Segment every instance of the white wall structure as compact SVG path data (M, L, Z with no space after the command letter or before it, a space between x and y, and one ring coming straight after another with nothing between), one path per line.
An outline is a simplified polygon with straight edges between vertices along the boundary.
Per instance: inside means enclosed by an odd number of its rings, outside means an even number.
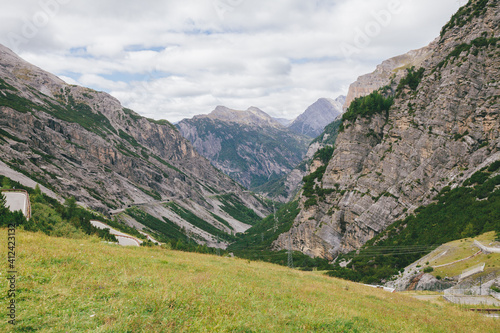
M28 192L23 190L1 190L6 199L6 206L12 212L20 210L27 219L30 219L31 215L31 207Z
M483 244L476 240L474 240L474 244L480 248L483 252L490 253L500 253L500 248L496 247L488 247L483 245Z

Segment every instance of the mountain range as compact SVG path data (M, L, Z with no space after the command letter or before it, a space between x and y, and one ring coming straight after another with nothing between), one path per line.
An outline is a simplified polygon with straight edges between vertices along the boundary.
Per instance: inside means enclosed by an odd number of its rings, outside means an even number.
M16 172L25 175L62 197L74 196L79 203L108 216L113 214L120 219L140 229L161 233L161 229L152 222L169 225L172 229L191 236L196 242L217 244L216 235L229 235L247 230L252 221L268 214L269 209L264 202L212 166L209 161L199 155L190 143L184 139L175 126L165 120L147 119L122 106L119 101L108 94L77 86L67 84L57 77L26 62L4 46L0 46L0 158L3 174Z
M183 136L191 142L198 152L212 162L214 166L240 183L251 190L273 179L278 178L290 172L304 157L310 138L304 135L294 133L280 123L258 108L252 107L244 111L230 109L224 106L219 106L208 115L195 116L191 119L184 119L176 125Z
M209 114L182 120L175 126L165 120L148 119L123 106L113 96L86 88L67 84L55 76L26 62L4 46L0 47L0 172L38 181L44 191L57 198L74 196L79 203L106 216L114 216L124 224L165 237L188 238L200 244L223 247L229 244L240 250L250 244L261 243L259 250L294 250L310 256L334 260L337 256L358 250L381 235L387 239L408 230L424 231L404 223L455 190L467 192L477 184L489 185L475 200L486 207L498 197L497 170L492 167L500 158L500 64L498 48L500 44L500 18L498 1L470 1L454 15L436 40L426 47L385 61L372 73L361 77L350 87L346 100L341 97L336 100L320 99L288 126L255 107L242 111L219 106ZM270 202L247 190L261 191L270 198L287 203L276 211ZM493 206L492 213L484 215L499 221L498 209ZM470 220L471 230L479 229L480 221ZM343 103L346 112L339 115ZM497 228L493 222L487 228ZM399 229L391 229L395 222Z
M217 168L250 189L261 193L274 200L285 201L293 193L300 182L292 181L293 185L286 186L283 179L287 177L303 160L307 155L309 143L324 130L324 128L342 113L342 106L345 100L343 95L334 100L321 98L310 106L293 121L273 118L258 108L252 107L244 111L231 109L223 106L218 106L209 114L196 116L191 119L185 119L176 124L183 136L190 141L198 152L209 160ZM276 192L287 192L286 197ZM282 183L277 191L277 183ZM270 187L275 189L269 192Z

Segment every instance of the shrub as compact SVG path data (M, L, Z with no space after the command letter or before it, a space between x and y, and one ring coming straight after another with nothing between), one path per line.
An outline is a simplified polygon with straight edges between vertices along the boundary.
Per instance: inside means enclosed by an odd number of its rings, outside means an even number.
M393 97L385 97L377 91L376 91L366 96L357 98L353 100L348 109L343 115L342 118L343 121L355 121L359 117L369 117L375 114L384 112L387 114L394 101Z
M434 268L430 266L426 267L425 267L423 271L425 273L430 273L434 271Z

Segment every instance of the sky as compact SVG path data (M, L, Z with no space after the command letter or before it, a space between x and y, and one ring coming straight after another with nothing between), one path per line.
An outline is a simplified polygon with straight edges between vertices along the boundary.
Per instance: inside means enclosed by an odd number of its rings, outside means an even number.
M76 84L107 92L120 100L123 105L147 117L175 122L199 114L208 114L219 104L242 111L254 105L274 117L293 119L319 98L333 98L347 94L349 85L359 76L373 71L383 60L427 45L438 36L441 28L466 0L183 0L24 0L14 1L0 0L0 43L10 48L26 60L58 76L70 84Z

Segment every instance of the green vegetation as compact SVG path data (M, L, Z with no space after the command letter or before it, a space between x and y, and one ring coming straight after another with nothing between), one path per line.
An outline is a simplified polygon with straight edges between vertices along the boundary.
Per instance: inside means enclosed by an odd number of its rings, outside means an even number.
M140 145L133 137L123 131L124 130L119 129L119 134L120 138L121 138L129 142L132 146L137 147L141 146Z
M173 170L177 171L177 172L186 176L186 174L179 169L167 162L161 158L155 155L151 155L151 157L152 157L164 165Z
M451 61L451 62L461 54L465 52L469 53L472 48L474 53L477 56L479 48L484 48L492 45L496 45L500 40L500 38L491 37L491 38L482 37L478 37L469 43L463 43L457 46L448 54L444 60L437 64L436 69L440 69L445 66Z
M171 123L167 120L163 119L157 120L149 118L146 118L146 120L150 122L158 125L167 126L171 127L174 131L178 132L178 129Z
M136 121L143 118L143 117L138 114L132 110L127 108L122 108L123 112L128 115L132 118L132 120Z
M126 210L125 213L131 216L137 221L152 230L154 238L163 243L165 243L164 247L181 251L204 253L216 253L216 248L209 248L205 245L198 244L188 236L185 234L185 230L180 227L175 223L171 221L167 218L163 217L163 221L143 211L137 207L131 207Z
M191 224L215 236L220 236L225 239L229 239L232 240L232 236L217 228L211 224L202 219L192 212L188 210L173 202L168 202L165 206L174 212L180 217Z
M90 106L84 103L75 101L70 91L67 91L65 95L58 95L57 97L62 101L66 96L67 102L63 103L52 101L48 99L45 100L46 105L38 109L50 114L62 120L78 124L89 131L94 132L104 138L108 132L117 134L116 130L112 126L107 117L98 111L94 112Z
M1 78L0 79L0 90L4 91L5 93L5 90L8 90L16 92L19 90L17 89L11 85L6 82L6 81Z
M70 91L62 92L64 95L57 95L58 101L51 99L46 96L39 98L44 99L44 104L37 104L19 95L17 90L2 80L0 84L5 89L0 96L0 106L6 106L23 113L31 112L34 110L45 112L59 119L73 123L77 123L86 129L99 135L105 137L107 132L116 133L116 131L106 117L98 111L94 112L90 106L84 103L75 101ZM8 92L13 91L13 93Z
M402 92L404 88L408 86L412 91L416 91L423 77L425 70L424 68L419 68L419 69L415 71L415 67L413 65L411 68L407 69L407 75L403 78L402 78L397 87L396 90L397 94Z
M309 199L305 203L305 208L316 205L317 201L315 195L319 197L324 197L324 195L333 193L336 189L323 189L321 183L328 164L333 155L334 149L336 149L332 146L327 146L317 151L313 157L313 160L317 160L321 161L323 165L319 167L313 172L303 177L303 181L304 183L302 187L303 195Z
M387 117L389 110L392 105L394 101L393 97L385 97L378 91L376 91L366 96L357 98L353 100L348 109L343 115L342 118L343 121L349 121L353 122L359 117L370 117L373 115L382 113L386 112L385 113ZM342 130L344 126L340 125L340 130Z
M306 208L312 206L316 204L316 198L313 196L323 197L328 194L330 194L336 191L336 189L324 189L322 186L322 179L326 170L327 164L319 167L313 172L303 178L304 185L302 186L303 191L303 195L309 199L306 205Z
M158 241L163 242L168 242L169 240L173 240L184 239L186 236L178 225L169 220L164 217L164 221L163 221L147 213L136 207L131 207L126 210L125 213L131 216L138 222L144 225L149 228L155 232L155 237Z
M325 145L329 145L333 146L335 144L339 131L339 129L342 123L342 119L338 119L327 125L323 131L323 133L312 141L311 144L317 142L321 143Z
M468 23L470 23L473 19L485 14L487 10L487 6L496 6L496 0L492 1L492 3L488 5L489 0L470 0L467 5L462 7L453 15L448 23L442 28L441 33L442 38L446 32L454 27L462 27Z
M233 194L225 194L217 196L217 199L224 205L220 208L237 220L250 225L253 225L262 219L251 209L245 206L241 200Z
M229 228L232 229L232 228L228 221L227 221L221 217L211 212L210 211L211 216L218 221Z
M6 131L0 128L0 139L4 139L2 138L5 137L17 142L25 143L25 141L20 139L13 135L12 135Z
M22 113L26 113L30 112L34 109L39 109L40 106L25 98L21 97L14 93L11 93L7 91L2 91L2 94L0 94L0 106L3 106L11 108L17 111Z
M16 237L19 262L22 267L19 271L16 298L17 324L14 328L5 319L0 322L0 332L272 332L497 332L500 327L500 321L470 312L464 312L450 304L435 305L398 294L394 294L323 276L315 272L303 272L273 265L234 258L228 258L145 247L122 247L101 242L96 238L77 240L54 238L38 233L18 231ZM6 289L1 289L0 302L5 305L8 301ZM0 239L7 239L7 229L0 229Z
M161 194L155 190L153 189L146 189L140 186L136 186L137 188L147 195L158 201L162 199Z
M294 220L299 213L298 202L294 201L284 205L276 211L276 223L274 217L274 213L268 216L257 223L243 234L236 234L237 240L228 247L227 251L232 252L238 257L258 261L264 261L286 266L288 261L288 255L286 250L278 251L271 251L271 245L277 239L279 235L290 230ZM294 266L304 270L320 269L325 270L331 268L327 260L319 258L312 258L297 251L293 251L293 258Z
M268 181L261 185L253 188L254 191L258 193L267 193L269 198L276 198L280 196L288 197L287 189L285 184L287 177L287 175L276 178L276 174L273 174Z
M319 160L324 164L326 165L329 162L333 155L334 149L334 147L332 146L327 146L323 148L318 150L314 155L313 158L313 160Z
M0 179L3 189L13 188L27 190L30 196L32 216L29 221L19 212L12 213L7 211L0 204L0 226L6 226L11 223L18 225L22 230L31 231L40 231L48 235L59 237L74 238L83 238L87 235L96 235L104 239L112 241L116 241L115 237L109 234L109 230L103 230L96 228L91 225L90 220L95 219L108 222L99 215L76 205L76 201L74 197L66 199L64 205L42 193L38 185L33 189L22 185L4 176L0 175Z
M426 259L430 266L435 267L431 274L435 276L442 276L452 277L460 274L464 271L479 264L485 263L485 268L483 274L487 275L498 272L500 265L500 254L478 253L478 248L474 243L475 239L485 245L494 242L495 236L495 232L492 231L473 238L466 238L446 243L434 250ZM421 259L419 264L423 264Z
M351 263L345 268L336 266L330 275L368 283L375 283L388 278L419 258L435 249L440 244L462 238L473 237L489 231L496 231L500 237L500 189L496 186L500 185L500 175L494 175L492 170L496 170L500 167L498 163L494 163L487 168L476 173L460 187L453 189L446 187L434 198L436 202L416 210L415 215L411 215L403 220L397 221L361 248L359 254L351 254L345 257L353 257Z

